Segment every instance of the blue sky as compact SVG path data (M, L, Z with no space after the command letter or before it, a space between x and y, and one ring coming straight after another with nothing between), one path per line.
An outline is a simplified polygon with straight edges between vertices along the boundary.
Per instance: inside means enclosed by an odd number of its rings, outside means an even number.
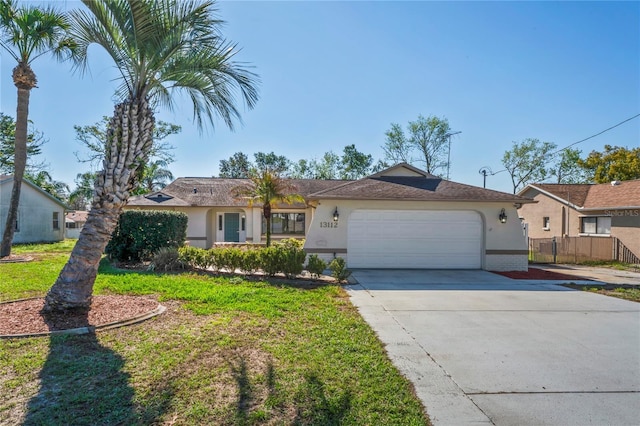
M463 132L452 138L450 179L482 187L481 167L488 166L495 172L503 169L500 159L513 142L533 137L564 147L640 113L640 2L233 2L218 3L220 15L226 22L223 34L243 47L237 60L250 62L261 79L258 107L243 112L244 124L231 133L221 123L200 133L193 123L191 106L185 102L173 111L160 111L156 117L184 126L182 133L171 138L176 160L170 167L175 176L216 176L219 162L237 152L275 152L292 160L318 158L330 150L340 154L345 145L355 144L358 150L383 158L384 133L392 123L405 124L420 114L447 117L453 130ZM30 118L49 140L43 150L54 178L72 184L76 174L88 170L88 164L77 164L73 153L83 148L75 139L74 125L90 125L113 112L116 73L106 55L94 48L90 75L72 74L70 66L42 57L32 64L40 83L31 96ZM577 146L585 154L609 144L632 148L640 145L640 117ZM14 117L16 94L11 78L12 60L3 52L0 63L0 109ZM510 192L512 188L507 172L487 177L487 188ZM80 2L60 0L54 3L66 8L80 7Z

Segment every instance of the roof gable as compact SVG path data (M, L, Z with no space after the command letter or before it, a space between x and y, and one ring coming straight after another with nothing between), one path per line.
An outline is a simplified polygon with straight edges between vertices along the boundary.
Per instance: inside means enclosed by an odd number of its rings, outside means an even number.
M396 165L369 176L370 178L386 176L401 176L424 177L428 177L437 178L434 176L407 163L400 163Z
M611 208L640 207L640 180L633 180L619 182L600 184L529 184L518 195L537 196L530 192L533 190L564 203L568 203L579 209L585 209L589 210Z
M51 201L57 204L66 210L69 207L61 201L27 179L23 178L22 182L33 189L42 196L46 197ZM0 185L7 185L13 182L13 175L2 175L0 178Z

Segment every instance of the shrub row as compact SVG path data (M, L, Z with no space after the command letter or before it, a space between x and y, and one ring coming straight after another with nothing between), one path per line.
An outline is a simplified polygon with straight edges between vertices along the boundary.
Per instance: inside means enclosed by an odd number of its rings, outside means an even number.
M216 272L223 271L232 273L238 271L245 274L253 274L260 270L269 276L274 276L280 272L290 279L304 272L306 255L302 247L304 242L294 239L286 239L267 247L219 247L207 249L186 246L172 251L176 254L171 254L165 249L158 251L152 262L151 269L158 270L168 270L188 267L202 269L211 269ZM318 278L327 267L327 263L316 255L310 255L306 267L313 278ZM336 258L329 265L333 276L340 282L346 279L349 274L346 270L344 259Z

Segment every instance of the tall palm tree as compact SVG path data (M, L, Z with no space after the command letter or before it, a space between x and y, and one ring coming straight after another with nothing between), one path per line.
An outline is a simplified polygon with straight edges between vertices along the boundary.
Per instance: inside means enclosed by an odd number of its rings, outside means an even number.
M89 308L99 262L124 205L141 178L153 141L154 109L159 106L173 107L173 91L184 91L193 103L194 119L200 128L205 120L213 125L215 117L221 117L229 128L241 117L236 107L238 94L249 108L253 107L258 98L256 86L257 76L233 60L237 50L236 45L228 42L220 34L221 21L214 18L214 5L213 1L180 0L82 0L87 10L73 10L71 33L78 45L74 58L80 70L86 69L88 48L94 44L103 48L112 59L120 75L120 83L116 93L120 99L108 124L103 169L98 173L91 209L84 227L67 263L46 297L44 311L85 310Z
M235 198L245 199L250 207L256 203L262 204L263 215L266 222L266 245L270 247L271 239L271 217L272 207L280 203L291 204L297 202L304 202L304 198L296 193L297 187L290 180L282 178L275 172L268 169L253 170L248 181L233 188L232 193Z
M0 247L0 257L10 256L15 227L22 184L27 161L28 117L30 92L37 84L37 78L30 64L37 58L49 52L61 59L73 46L72 42L66 36L66 31L69 26L66 16L49 7L43 8L34 6L18 7L14 0L0 0L0 45L17 63L12 74L14 84L17 89L17 104L15 138L14 178L7 217Z

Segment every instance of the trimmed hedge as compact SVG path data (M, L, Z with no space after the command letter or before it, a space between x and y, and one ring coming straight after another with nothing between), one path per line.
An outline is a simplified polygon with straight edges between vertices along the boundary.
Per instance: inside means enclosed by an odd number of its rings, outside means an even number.
M290 278L303 273L306 254L302 248L304 242L294 239L284 239L268 247L259 248L243 247L217 247L209 249L204 249L192 247L182 247L178 249L179 258L181 262L194 268L206 269L211 268L215 271L224 270L232 273L238 270L246 274L252 274L261 269L266 275L271 276L281 273ZM314 275L316 279L322 270Z
M184 212L148 210L127 210L121 214L117 225L105 250L106 254L115 259L122 261L130 261L151 260L154 254L164 247L182 247L186 240L186 233L188 218Z

